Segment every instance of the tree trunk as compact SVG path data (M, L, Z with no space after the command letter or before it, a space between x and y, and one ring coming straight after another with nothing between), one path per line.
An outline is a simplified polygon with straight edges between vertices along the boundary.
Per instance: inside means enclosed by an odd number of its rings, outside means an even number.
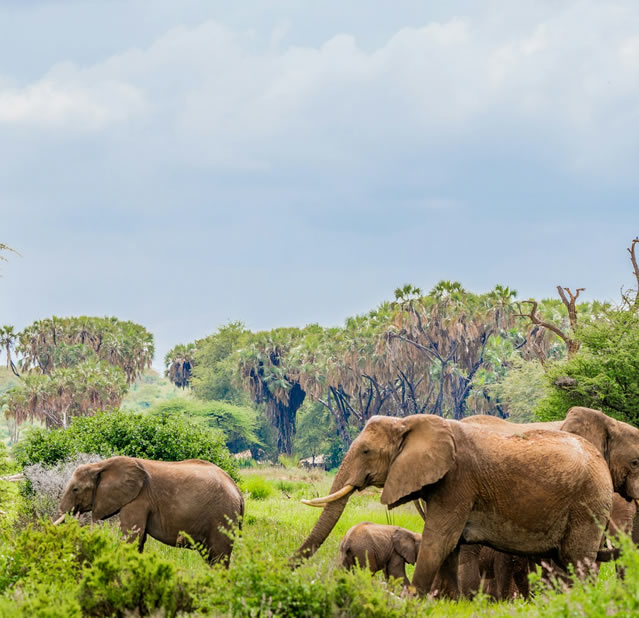
M286 405L273 399L270 401L271 415L278 434L277 443L278 453L282 453L288 455L292 455L292 447L293 441L296 431L296 415L297 411L302 404L305 398L305 393L297 382L289 391L288 403Z

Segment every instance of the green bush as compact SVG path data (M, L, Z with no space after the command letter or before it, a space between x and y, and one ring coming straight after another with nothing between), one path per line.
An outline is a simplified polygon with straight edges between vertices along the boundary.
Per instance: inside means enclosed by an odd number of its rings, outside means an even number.
M552 365L547 375L550 392L538 405L534 415L540 420L550 420L563 419L570 406L583 406L598 409L611 416L632 424L639 425L639 313L631 310L617 310L607 312L606 318L584 326L577 333L582 344L580 350L571 360Z
M151 414L166 414L177 415L181 414L202 419L212 428L220 430L224 433L226 443L229 448L235 452L241 451L253 446L263 446L256 434L256 411L248 406L239 406L223 401L202 401L180 397L176 398L156 404L150 409Z
M5 537L0 558L0 615L33 616L121 616L131 614L146 616L160 612L166 616L174 616L179 612L190 611L194 608L193 584L170 562L155 555L152 551L139 554L134 544L123 543L120 535L108 526L82 527L73 521L57 528L45 523L40 531L28 526L12 541Z
M112 412L101 412L91 417L74 418L68 429L47 430L42 428L33 428L16 446L14 451L17 461L23 466L39 463L50 465L75 456L80 453L92 453L108 457L114 455L124 455L155 460L174 461L195 458L211 461L225 470L237 480L236 463L226 448L223 434L183 416L170 414L144 415L128 411L117 410Z
M243 490L249 493L251 498L255 500L262 500L269 497L273 494L273 486L265 479L259 476L252 476L248 477L245 477L242 482L242 486Z

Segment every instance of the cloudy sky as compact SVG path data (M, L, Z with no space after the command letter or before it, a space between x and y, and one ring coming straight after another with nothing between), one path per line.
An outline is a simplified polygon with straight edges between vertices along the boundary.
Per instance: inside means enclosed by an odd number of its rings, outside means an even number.
M340 324L347 315L368 311L406 281L428 289L442 278L458 280L474 291L486 291L498 282L518 289L520 297L553 296L557 284L586 287L588 298L618 299L620 286L633 283L625 248L639 232L639 6L636 1L537 0L342 2L167 0L1 0L0 5L0 240L21 252L1 267L0 322L22 328L36 319L56 315L112 315L141 322L155 334L158 368L171 345L206 335L230 319L241 319L253 330L310 323Z

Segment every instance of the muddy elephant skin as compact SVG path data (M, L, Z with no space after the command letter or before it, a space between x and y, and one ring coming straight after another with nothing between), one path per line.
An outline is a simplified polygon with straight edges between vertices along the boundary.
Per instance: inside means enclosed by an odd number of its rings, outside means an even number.
M244 501L240 490L228 474L212 463L196 459L178 462L163 462L118 456L96 463L79 466L72 475L59 506L60 521L67 512L80 513L91 512L93 521L102 520L119 513L121 529L130 541L137 541L141 552L148 535L170 546L188 546L184 532L207 550L209 563L220 561L227 563L231 553L233 542L223 530L240 523L244 512Z

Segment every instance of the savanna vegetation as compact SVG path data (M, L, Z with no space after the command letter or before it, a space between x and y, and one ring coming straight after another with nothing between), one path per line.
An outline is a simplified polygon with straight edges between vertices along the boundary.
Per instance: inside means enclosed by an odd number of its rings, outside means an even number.
M337 327L311 326L252 332L236 320L195 341L177 345L165 356L166 378L149 370L154 351L153 338L143 325L103 317L53 317L37 321L20 332L8 324L0 327L0 399L6 422L0 429L0 474L23 474L19 483L0 480L0 614L10 616L213 615L343 616L474 615L630 615L638 611L639 553L626 538L618 564L605 564L599 577L551 587L534 576L534 594L531 600L493 603L483 596L460 602L406 597L396 581L389 584L365 571L343 572L335 566L339 540L349 527L363 520L401 525L419 532L421 520L410 504L387 512L373 488L353 497L329 539L309 562L291 571L288 560L317 519L317 512L301 504L300 498L328 494L333 473L296 467L299 459L314 458L330 470L337 467L349 445L371 416L431 413L456 420L479 412L521 422L562 418L572 404L593 407L633 424L639 423L639 271L634 240L628 250L636 283L616 305L597 301L579 302L583 289L557 286L557 298L520 300L515 290L499 284L486 293L471 292L458 282L442 281L426 292L410 284L396 289L391 299ZM198 552L171 548L150 539L142 555L122 541L114 523L86 527L72 521L54 529L50 524L61 491L75 464L119 454L169 461L198 457L216 463L238 480L248 503L229 569L209 568Z

